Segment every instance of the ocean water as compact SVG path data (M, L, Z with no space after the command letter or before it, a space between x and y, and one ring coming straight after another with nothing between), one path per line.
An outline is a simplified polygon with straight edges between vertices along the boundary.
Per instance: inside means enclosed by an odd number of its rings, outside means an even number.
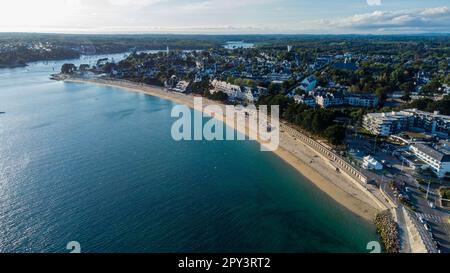
M170 116L172 102L115 88L94 85L56 82L48 80L48 75L61 66L62 62L34 63L26 68L0 70L0 113L0 136L0 252L69 252L66 248L68 241L79 241L83 252L342 252L367 252L366 243L378 239L373 225L351 213L328 197L274 154L261 152L257 143L248 141L242 142L177 142L171 139L170 130L174 120Z

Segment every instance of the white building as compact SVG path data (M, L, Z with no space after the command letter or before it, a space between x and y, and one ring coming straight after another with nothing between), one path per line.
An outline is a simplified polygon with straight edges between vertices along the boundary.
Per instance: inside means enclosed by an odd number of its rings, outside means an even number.
M367 170L381 170L383 169L383 165L374 158L371 156L367 156L363 158L363 168Z
M213 94L218 92L222 92L228 95L229 101L246 101L252 103L258 101L259 97L263 94L267 93L267 89L260 87L251 87L235 85L230 84L224 81L213 80L211 84L212 84L213 88L210 92Z
M244 94L241 91L241 87L237 85L233 85L224 81L213 80L212 83L213 88L211 91L212 94L219 92L223 92L223 93L227 94L230 101L242 100L244 98Z
M419 129L437 136L444 137L448 137L450 134L450 116L441 115L437 112L432 113L416 110L418 109L407 109L399 112L377 113L371 113L364 116L363 127L367 130L376 135L387 136L411 129Z
M407 130L413 126L414 122L414 114L403 111L399 112L377 113L370 113L364 116L363 127L371 133L375 135L384 136L388 136Z
M178 92L182 93L186 93L187 91L188 86L189 88L190 83L186 81L179 81L173 89L172 87L172 90Z
M450 173L450 151L444 148L440 148L436 149L430 146L422 144L415 144L410 147L410 149L415 155L418 158L429 166L432 171L436 173L440 177L445 177L447 173Z

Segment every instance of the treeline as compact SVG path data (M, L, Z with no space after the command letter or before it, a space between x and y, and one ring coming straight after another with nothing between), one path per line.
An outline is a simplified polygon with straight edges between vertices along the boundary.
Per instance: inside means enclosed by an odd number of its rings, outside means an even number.
M27 63L37 61L42 61L59 60L79 58L81 54L71 49L59 48L54 48L50 51L43 50L29 49L23 46L19 46L12 51L4 52L0 52L0 67L11 67L26 66Z
M55 60L79 58L81 54L91 55L98 54L109 54L133 51L154 50L160 50L168 48L176 50L206 50L212 48L219 47L225 42L218 38L208 38L207 36L187 35L76 35L54 34L27 34L11 33L0 36L0 49L7 45L10 49L0 53L0 67L25 66L27 62L50 60ZM29 45L40 44L50 45L52 51L33 49L28 49Z
M258 105L266 105L269 107L273 105L278 105L280 108L280 115L283 119L300 127L313 134L324 138L334 145L339 145L343 143L346 135L346 129L345 125L336 122L336 118L341 117L343 114L338 111L326 109L313 109L303 104L297 104L294 100L282 95L269 95L267 96L263 96L258 100Z
M409 109L414 108L422 111L431 112L438 111L443 115L450 115L450 96L446 95L442 100L436 101L433 100L428 98L419 99L411 102L402 106L401 109Z

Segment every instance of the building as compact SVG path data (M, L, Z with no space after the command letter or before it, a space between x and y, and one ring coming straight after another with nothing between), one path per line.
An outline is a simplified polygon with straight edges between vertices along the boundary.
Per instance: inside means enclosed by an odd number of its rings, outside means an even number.
M379 101L378 97L373 95L367 94L351 94L345 98L345 103L348 105L356 107L374 108L378 106L379 102Z
M179 81L174 88L170 89L176 92L185 93L186 93L190 84L189 82L185 81Z
M317 104L323 108L334 107L341 106L345 104L345 96L342 94L337 92L335 93L331 93L321 94L317 96L316 95L316 100Z
M267 93L267 89L266 88L258 87L251 87L243 86L241 87L241 91L243 94L243 100L250 103L254 103L258 101L260 96Z
M388 136L412 129L422 131L443 138L447 138L450 134L450 116L441 115L437 112L432 113L416 110L418 109L408 109L399 112L383 113L374 113L368 114L364 117L363 126L364 128L374 134L382 136Z
M432 113L421 111L415 109L405 110L405 111L414 114L415 118L414 125L415 128L419 128L434 135L445 138L449 136L450 132L450 116L440 115L438 111Z
M407 130L413 126L414 122L414 114L404 111L399 112L377 113L370 113L364 116L363 123L363 127L371 133L375 135L384 136L388 136L402 132Z
M300 89L306 92L310 92L310 91L314 90L317 84L317 81L315 77L314 76L310 76L306 78L305 78L298 87Z
M421 144L414 144L409 148L415 155L418 158L426 164L434 172L441 178L446 176L446 174L450 172L450 151L444 147L436 148L427 145Z
M241 91L241 87L237 85L233 85L224 81L213 80L211 84L212 84L213 89L211 91L212 94L219 92L222 92L228 95L229 100L232 101L242 100L244 99L244 95Z
M304 104L312 108L315 108L317 106L316 99L314 97L305 95L299 96L301 95L295 95L294 98L295 102L300 104Z
M362 165L364 169L369 170L381 170L383 169L383 165L374 158L371 156L367 156L363 158L363 165Z
M251 103L258 101L260 96L267 93L267 89L260 87L254 87L242 86L230 84L224 81L213 80L211 84L212 84L213 88L211 91L212 95L217 92L222 92L228 95L229 101L235 102L238 101L243 101Z

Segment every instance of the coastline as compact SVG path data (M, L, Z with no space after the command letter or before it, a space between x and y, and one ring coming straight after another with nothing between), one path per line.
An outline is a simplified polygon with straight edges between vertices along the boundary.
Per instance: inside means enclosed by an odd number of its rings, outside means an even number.
M273 153L294 168L302 175L322 191L341 205L355 214L368 221L373 221L377 213L383 210L368 195L355 185L351 178L344 174L340 173L336 173L334 166L325 159L320 157L316 152L284 132L280 130L280 144L279 149ZM108 79L92 79L70 78L62 78L63 82L84 83L89 83L125 89L129 91L147 94L171 101L175 103L185 105L194 109L194 95L189 95L166 91L161 87L152 86L118 80ZM203 107L214 104L218 105L218 101L213 101L203 98ZM238 128L234 122L230 124L225 118L217 118L236 130ZM204 109L195 109L204 112ZM247 132L240 132L247 134Z

